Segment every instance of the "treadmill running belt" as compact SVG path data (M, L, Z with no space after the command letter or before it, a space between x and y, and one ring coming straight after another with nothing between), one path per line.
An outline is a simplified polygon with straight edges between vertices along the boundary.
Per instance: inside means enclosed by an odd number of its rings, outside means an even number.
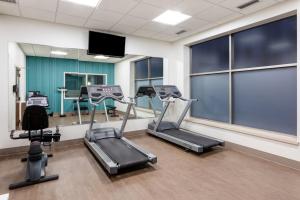
M111 159L120 165L120 169L134 166L142 164L146 164L148 162L148 158L140 152L134 148L125 143L123 140L116 138L107 138L105 139L97 140L96 143Z
M172 136L176 138L184 140L195 144L203 146L204 149L206 149L210 148L214 146L220 145L222 143L219 141L215 140L201 136L197 135L181 130L173 129L168 129L170 130L166 130L162 131L162 133Z

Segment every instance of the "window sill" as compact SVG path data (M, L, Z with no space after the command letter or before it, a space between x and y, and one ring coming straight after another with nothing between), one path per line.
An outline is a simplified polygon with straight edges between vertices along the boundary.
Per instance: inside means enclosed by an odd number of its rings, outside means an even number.
M296 136L287 135L282 133L270 131L259 129L241 126L239 125L225 124L227 123L218 122L204 119L200 119L192 117L190 117L184 120L187 122L189 122L203 125L218 128L224 129L226 130L238 132L244 134L258 137L262 138L276 141L298 146L300 144L299 143Z

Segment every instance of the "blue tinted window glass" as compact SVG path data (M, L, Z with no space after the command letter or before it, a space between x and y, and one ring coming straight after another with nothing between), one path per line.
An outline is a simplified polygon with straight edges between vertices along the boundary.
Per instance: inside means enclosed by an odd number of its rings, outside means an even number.
M151 78L162 77L163 77L163 59L161 58L150 58L150 72Z
M194 73L208 72L224 70L228 70L229 68L229 36L225 36L217 39L194 45L191 48L191 55L192 53L191 61L191 65L192 67L191 72Z
M143 79L148 78L148 59L143 59L145 60L136 61L135 64L135 79Z
M149 103L149 98L146 96L138 98L137 97L137 101L136 103L138 107L147 108L147 109L150 108ZM143 80L139 81L136 81L136 93L138 89L141 86L147 86L151 83L150 82L149 80Z
M191 116L195 117L202 118L224 122L229 122L229 80L229 76L226 72L226 74L217 74L211 75L195 76L191 78L191 97L200 100L193 103L191 109Z
M233 78L233 123L246 126L291 134L296 136L297 124L297 91L296 80L297 76L296 67L292 68L283 68L267 70L240 72L234 73L232 78Z
M297 55L297 21L296 16L295 16L273 22L253 28L233 34L233 68L242 68L275 65L291 63L295 63Z
M153 105L156 111L157 110L162 111L163 107L163 103L161 102L157 96L153 99ZM151 84L152 86L159 85L163 85L163 79L154 79L156 80L151 80Z

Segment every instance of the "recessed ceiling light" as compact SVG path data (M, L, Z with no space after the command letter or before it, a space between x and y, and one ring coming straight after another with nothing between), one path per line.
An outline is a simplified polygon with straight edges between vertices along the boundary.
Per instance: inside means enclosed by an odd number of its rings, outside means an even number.
M157 17L152 20L153 21L165 24L172 25L176 25L190 18L191 18L191 16L184 14L180 12L171 10L168 10L166 11Z
M71 2L73 3L82 5L92 7L96 7L98 4L99 0L62 0L65 1Z
M59 51L51 51L51 54L58 55L63 55L61 56L67 55L67 52Z
M98 55L93 58L97 59L101 59L104 60L109 58L109 57L101 55Z

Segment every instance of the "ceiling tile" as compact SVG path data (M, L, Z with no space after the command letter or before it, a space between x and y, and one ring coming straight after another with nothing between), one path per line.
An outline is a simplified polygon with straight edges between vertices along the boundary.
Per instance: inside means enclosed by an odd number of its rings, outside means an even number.
M124 14L131 10L135 6L138 4L138 0L106 0L102 0L102 1L99 6L99 8L107 10L116 11L114 12L124 13Z
M144 3L141 3L133 9L129 14L129 15L138 17L143 18L148 20L152 20L153 19L164 12L165 10L161 8L156 7L152 5Z
M12 15L16 16L20 16L19 8L18 8L17 4L2 2L0 2L0 14Z
M119 24L128 25L133 27L138 28L144 25L149 21L141 18L130 16L125 16L125 17L120 20L122 21L119 21Z
M48 11L46 10L36 9L29 7L21 7L20 10L21 10L21 14L23 17L30 18L38 20L54 22L55 20L55 12Z
M126 25L121 24L117 24L110 29L111 31L123 34L128 34L132 33L136 31L136 28Z
M110 22L103 20L99 20L89 19L85 25L85 27L93 29L104 30L109 30L114 24Z
M204 26L208 24L209 22L207 21L195 18L191 18L183 22L178 25L179 26L183 28L190 29L195 29L195 28Z
M74 16L83 17L81 18L86 18L90 16L94 9L94 8L86 6L78 5L80 4L75 4L73 3L60 0L58 7L58 12Z
M23 6L27 7L30 7L40 9L46 10L54 12L56 12L58 0L19 0L19 4L22 8Z
M79 17L67 15L62 13L57 13L56 18L56 22L59 23L70 25L79 26L83 26L85 24L86 20L87 19Z
M34 56L35 56L35 51L34 53L33 46L30 44L19 44L21 49L22 49L25 55Z
M208 2L204 0L185 0L181 2L181 3L174 7L174 9L182 12L186 14L193 15L197 14L198 13L207 9L208 8L213 6L213 4Z
M50 55L51 47L42 45L33 45L34 53L35 51L36 56L49 57L50 57Z
M211 22L215 22L219 20L234 14L236 13L228 9L220 7L221 6L212 6L196 15L197 18Z
M155 32L148 30L143 30L141 29L136 31L132 34L134 35L144 37L150 37L158 33L156 32Z
M257 3L254 4L246 8L242 9L236 8L239 6L250 1L246 0L226 0L219 5L221 5L225 7L227 7L241 13L246 14L247 14L258 11L265 8L269 7L279 2L276 1L274 0L262 0Z
M212 3L217 4L225 0L207 0L207 1Z
M99 9L95 10L95 11L91 17L91 19L99 20L104 21L106 21L113 24L117 23L123 16L124 15L116 12L110 11L109 11L101 9Z
M165 8L169 9L183 1L184 0L142 0L143 2L156 6L161 8Z
M148 31L147 30L154 32L160 32L170 27L171 26L167 25L155 22L150 22L148 23L140 29L144 30Z

